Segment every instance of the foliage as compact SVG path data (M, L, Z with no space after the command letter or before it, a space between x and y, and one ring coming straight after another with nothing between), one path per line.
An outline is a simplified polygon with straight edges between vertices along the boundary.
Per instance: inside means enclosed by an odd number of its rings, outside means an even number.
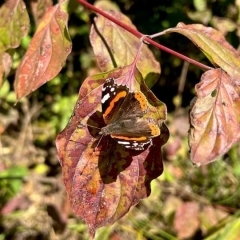
M239 54L233 47L238 45L238 20L239 3L226 1L172 1L162 4L146 1L117 0L115 5L109 2L96 2L96 6L107 10L114 8L110 15L122 23L127 23L127 27L121 28L111 21L100 15L94 21L95 26L88 30L89 17L88 10L76 1L63 1L53 6L51 0L33 1L26 5L23 1L8 0L0 9L0 82L2 86L0 93L0 105L1 160L0 164L1 220L0 228L3 233L0 238L23 239L30 237L41 237L51 239L57 234L60 239L89 239L86 226L72 215L60 178L60 169L54 144L55 135L67 125L57 138L57 146L65 184L73 212L87 222L93 236L96 228L118 221L113 225L98 230L95 239L111 239L115 237L131 239L187 239L199 237L209 239L236 239L239 234L239 158L239 147L232 144L238 142L239 122ZM148 100L149 111L146 115L158 121L161 134L153 139L153 145L141 152L129 151L115 142L109 136L99 141L99 131L105 124L101 116L101 89L107 77L115 77L117 83L128 87L131 91L144 93ZM160 32L162 44L207 64L211 63L214 68L190 60L195 66L182 65L180 59L185 57L169 51L149 38L145 38L154 54L146 47L140 48L139 34L134 25L146 34ZM191 102L189 143L191 149L190 160L199 166L220 158L217 162L194 169L189 161L187 136L188 126L187 106L196 92L197 97ZM171 136L165 147L160 149L168 139L168 131L165 125L167 105L169 113L167 123ZM220 31L198 24L190 24L194 20L214 27ZM190 39L198 48L192 45L177 32ZM88 42L89 35L97 65ZM120 8L123 13L131 17L132 23L125 15L117 12ZM103 39L110 45L110 56ZM134 28L132 33L124 31L129 27ZM14 90L18 103L14 107ZM164 173L159 177L162 172L162 160L164 160ZM116 181L106 182L115 175ZM139 204L123 217L137 202ZM140 199L148 197L151 191L151 196L139 203ZM199 81L202 69L206 70ZM102 206L103 194L106 206ZM34 19L35 25L28 22ZM30 8L32 15L29 19ZM226 41L222 33L231 44ZM113 208L118 210L110 212ZM148 86L143 83L143 78Z
M19 192L22 186L22 179L25 175L26 176L27 169L24 167L19 167L21 166L17 167L13 167L1 172L0 175L0 180L1 178L0 185L1 183L0 188L2 190L0 194L2 201L1 203L4 204L7 202L14 196ZM16 178L15 179L11 177L13 176Z

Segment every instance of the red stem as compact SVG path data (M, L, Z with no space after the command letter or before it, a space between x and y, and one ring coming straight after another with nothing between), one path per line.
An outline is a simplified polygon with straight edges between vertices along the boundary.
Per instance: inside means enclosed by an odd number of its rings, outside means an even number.
M145 35L134 29L130 27L122 22L119 21L110 15L98 8L92 5L84 0L77 0L86 7L103 16L121 27L134 35L140 39L141 37L145 36ZM212 69L212 68L188 57L179 53L160 44L154 41L150 38L146 36L143 40L151 44L161 50L169 53L184 60L201 68L205 70L208 70Z

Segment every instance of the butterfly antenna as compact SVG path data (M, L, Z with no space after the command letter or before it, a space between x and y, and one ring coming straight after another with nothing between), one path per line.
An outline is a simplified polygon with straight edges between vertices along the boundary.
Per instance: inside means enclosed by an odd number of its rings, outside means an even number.
M91 125L87 124L86 126L100 130L101 130L101 128Z
M104 135L101 135L101 136L95 148L94 147L94 152L95 152L99 145Z
M88 124L85 124L79 123L79 126L84 127L91 127L92 128L101 130L101 128Z

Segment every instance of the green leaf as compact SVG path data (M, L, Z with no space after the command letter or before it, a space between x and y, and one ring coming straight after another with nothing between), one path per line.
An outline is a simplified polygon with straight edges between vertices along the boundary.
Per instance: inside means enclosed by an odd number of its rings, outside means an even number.
M27 176L28 172L27 168L19 166L17 167L13 167L1 172L0 173L0 183L1 189L6 189L6 194L4 197L10 198L11 197L18 193L21 188L23 180L23 177ZM1 193L0 191L0 195L1 197Z
M0 10L0 52L4 52L6 50L10 48L15 48L19 46L22 38L28 33L29 27L30 25L29 18L25 3L21 0L17 1L10 0L3 4Z
M207 238L204 239L206 240L216 240L214 239L223 240L238 240L240 235L240 219L239 217L235 219L233 217L232 221L228 222L225 226Z

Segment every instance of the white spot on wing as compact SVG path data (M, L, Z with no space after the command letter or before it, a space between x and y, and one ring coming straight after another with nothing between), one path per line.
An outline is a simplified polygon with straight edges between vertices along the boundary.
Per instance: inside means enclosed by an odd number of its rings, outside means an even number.
M102 104L106 102L110 97L110 94L108 93L105 95L104 96L101 101Z
M118 141L119 144L125 145L129 145L131 143L124 141Z

